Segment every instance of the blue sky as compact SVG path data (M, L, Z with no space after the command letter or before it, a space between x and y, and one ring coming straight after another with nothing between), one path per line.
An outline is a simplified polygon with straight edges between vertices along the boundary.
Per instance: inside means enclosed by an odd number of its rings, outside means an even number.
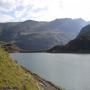
M49 21L53 20L57 18L82 18L86 20L90 20L90 0L0 0L0 22L4 22L17 21L23 21L31 19L31 20L44 21Z

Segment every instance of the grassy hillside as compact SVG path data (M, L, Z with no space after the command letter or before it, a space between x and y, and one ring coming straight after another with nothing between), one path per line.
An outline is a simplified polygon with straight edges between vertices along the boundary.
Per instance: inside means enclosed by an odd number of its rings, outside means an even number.
M14 52L18 52L23 51L13 43L9 43L1 41L0 42L0 47L4 49L6 51L10 53Z
M12 60L11 59L8 54L8 53L3 50L0 48L0 89L5 88L10 88L10 89L14 88L18 88L20 90L42 90L41 87L32 75L24 69L18 64Z
M37 75L28 70L22 66L18 64L17 63L16 61L12 60L9 56L7 52L5 52L1 47L0 50L0 90L65 90L61 88L59 88L50 82L43 79Z

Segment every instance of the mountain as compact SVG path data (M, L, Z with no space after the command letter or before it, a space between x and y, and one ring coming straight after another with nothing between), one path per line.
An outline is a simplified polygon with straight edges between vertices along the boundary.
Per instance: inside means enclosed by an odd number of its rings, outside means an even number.
M72 40L67 44L63 46L56 46L52 48L49 50L47 51L50 52L59 52L70 53L68 52L73 53L90 53L90 25L86 25L88 26L83 27L79 34L78 35L74 40Z
M0 23L0 41L3 41L16 44L16 46L22 49L24 51L22 52L38 51L43 51L47 49L56 45L64 45L68 43L69 41L74 39L79 32L81 28L88 24L88 22L84 21L85 20L78 18L80 19L63 18L65 19L57 19L50 22L41 22L30 20L29 20L22 22L4 23Z
M83 52L90 53L90 25L86 25L88 26L83 27L80 32L76 38L77 39L75 39L68 43L68 45L71 49L72 47L72 50L76 50L78 52Z
M78 39L81 38L87 38L89 41L90 37L90 25L88 25L83 28L82 29L77 37Z
M51 83L41 78L37 75L33 73L17 63L17 62L11 59L7 52L6 52L2 49L0 47L0 89L3 90L64 90L57 87Z

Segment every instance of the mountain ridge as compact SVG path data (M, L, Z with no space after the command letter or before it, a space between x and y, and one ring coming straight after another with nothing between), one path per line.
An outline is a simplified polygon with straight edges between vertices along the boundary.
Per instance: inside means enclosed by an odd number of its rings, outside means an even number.
M83 26L85 26L88 22L85 21L81 19L76 19L67 18L63 19L58 19L48 22L41 22L30 20L22 22L8 23L6 23L0 24L0 41L9 42L7 43L12 43L12 42L16 44L16 46L22 49L27 52L29 51L30 52L34 51L47 50L47 49L56 45L63 45L67 44L70 40L73 40L76 36L77 34Z

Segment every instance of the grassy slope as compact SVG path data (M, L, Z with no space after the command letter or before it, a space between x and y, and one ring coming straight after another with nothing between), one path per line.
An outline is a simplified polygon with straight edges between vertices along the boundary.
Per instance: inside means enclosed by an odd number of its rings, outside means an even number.
M42 90L40 86L37 81L37 79L36 81L34 77L33 79L33 76L28 72L24 69L18 64L9 57L8 53L3 50L0 48L0 89L4 87L10 87L8 88L18 87L19 89L20 90Z

